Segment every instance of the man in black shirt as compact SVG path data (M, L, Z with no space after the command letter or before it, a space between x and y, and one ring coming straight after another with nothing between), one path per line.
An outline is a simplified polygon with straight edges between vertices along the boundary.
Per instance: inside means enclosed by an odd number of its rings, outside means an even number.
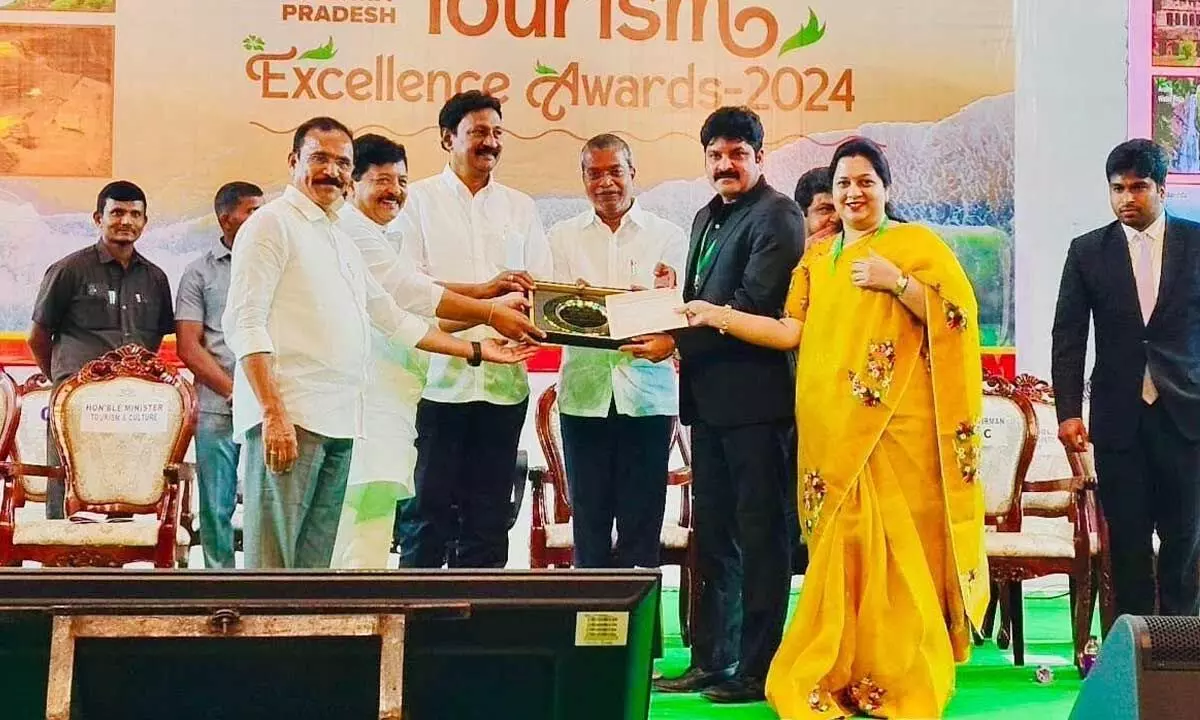
M794 382L791 354L753 346L715 329L695 327L673 333L680 357L680 420L691 427L695 538L701 587L691 664L685 675L656 683L661 692L701 692L709 701L739 703L763 700L766 671L782 637L790 586L789 541L784 510L789 482L794 482ZM694 218L683 294L685 301L697 299L772 318L781 316L793 269L799 260L805 221L795 201L771 188L763 175L763 127L756 113L746 108L726 107L713 112L700 132L708 176L717 194Z
M165 273L133 248L147 224L145 192L132 183L118 180L101 189L93 218L101 235L98 242L62 258L48 268L35 303L29 346L42 372L57 385L81 369L84 364L111 350L132 342L157 352L163 336L175 332L169 281ZM47 490L46 517L62 518L64 493L62 482L50 479ZM48 438L48 462L58 465L58 456L52 440Z

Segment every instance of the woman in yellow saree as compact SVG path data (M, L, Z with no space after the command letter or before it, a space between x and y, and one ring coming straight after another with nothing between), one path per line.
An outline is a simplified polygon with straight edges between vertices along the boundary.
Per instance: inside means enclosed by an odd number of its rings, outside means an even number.
M867 139L851 139L836 149L832 164L834 198L845 232L812 245L796 268L784 318L776 320L694 302L685 307L691 324L707 325L749 342L779 349L798 348L796 413L799 441L799 513L811 557L797 609L767 677L767 699L784 720L843 717L940 718L954 690L955 664L968 658L972 622L978 625L987 603L988 578L983 546L983 498L975 477L980 448L976 428L981 409L981 373L976 301L971 285L950 249L929 228L888 219L889 166L880 148Z

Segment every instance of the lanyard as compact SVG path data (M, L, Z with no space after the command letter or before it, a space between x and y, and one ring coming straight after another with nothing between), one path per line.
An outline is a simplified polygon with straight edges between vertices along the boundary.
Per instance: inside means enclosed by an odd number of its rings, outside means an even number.
M845 247L845 233L843 229L834 244L832 251L831 274L835 273L837 263ZM885 216L883 221L874 233L867 240L873 239L883 233L886 229L889 223L889 218Z
M720 244L715 238L710 241L710 236L713 230L718 228L719 224L711 221L706 228L700 243L700 253L697 260L695 276L693 284L695 288L699 288L703 276L705 272L713 263L720 246Z

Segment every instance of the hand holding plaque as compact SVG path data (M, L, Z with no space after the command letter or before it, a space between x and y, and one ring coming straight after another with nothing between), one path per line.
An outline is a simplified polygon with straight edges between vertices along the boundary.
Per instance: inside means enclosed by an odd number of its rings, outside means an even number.
M535 325L546 333L548 341L557 344L617 349L626 344L632 336L660 332L686 326L686 319L677 313L682 300L678 290L668 288L637 291L591 286L584 284L539 283L531 297L531 317Z
M539 282L531 294L530 316L535 326L546 333L546 341L555 344L615 349L622 345L622 338L611 336L609 328L609 318L605 300L608 296L624 294L628 290L574 284Z

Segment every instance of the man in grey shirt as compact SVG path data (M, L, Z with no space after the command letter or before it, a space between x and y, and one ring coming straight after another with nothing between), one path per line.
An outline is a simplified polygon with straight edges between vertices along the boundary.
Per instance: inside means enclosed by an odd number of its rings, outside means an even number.
M240 227L263 202L263 192L258 186L244 182L231 182L219 188L214 201L214 209L223 235L187 267L181 279L175 316L179 357L194 375L199 397L199 411L195 436L200 505L201 538L206 568L235 568L234 534L231 520L236 506L239 447L233 440L231 403L235 357L226 344L221 325L229 289L233 242Z
M127 344L138 344L156 353L164 336L174 332L170 287L166 274L134 249L148 222L146 195L137 185L127 181L114 181L99 192L94 217L100 240L53 263L47 270L35 302L28 344L41 372L58 385L104 353ZM46 516L51 519L64 518L64 481L51 478L47 485ZM47 462L54 467L61 463L52 436L47 438Z

